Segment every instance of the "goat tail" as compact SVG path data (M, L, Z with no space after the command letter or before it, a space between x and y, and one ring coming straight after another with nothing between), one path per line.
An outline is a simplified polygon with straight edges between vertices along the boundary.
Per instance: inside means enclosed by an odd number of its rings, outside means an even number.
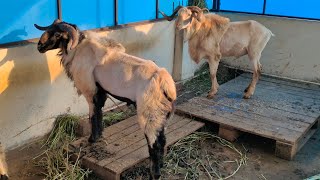
M160 88L163 92L165 96L166 96L168 100L172 102L176 100L176 90L175 83L172 77L166 70L167 69L161 68L157 73L156 80L159 84Z

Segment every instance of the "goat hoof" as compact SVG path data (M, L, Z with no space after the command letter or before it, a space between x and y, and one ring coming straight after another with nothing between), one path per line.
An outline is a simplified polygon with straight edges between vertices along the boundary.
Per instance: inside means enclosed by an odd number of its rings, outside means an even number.
M213 99L214 97L214 95L212 94L208 94L207 97L209 99Z
M249 87L247 87L244 91L246 94L248 91Z
M88 142L93 143L95 143L97 141L98 137L97 135L93 136L95 135L91 135L88 140Z
M154 174L156 175L151 176L153 175L150 175L149 179L152 180L159 180L161 176L160 174Z
M9 179L7 175L4 174L3 176L1 173L0 178L0 180L8 180Z
M103 130L102 128L101 130L99 130L98 134L100 138L102 136Z
M247 93L245 93L243 97L245 99L250 99L252 95L251 95Z

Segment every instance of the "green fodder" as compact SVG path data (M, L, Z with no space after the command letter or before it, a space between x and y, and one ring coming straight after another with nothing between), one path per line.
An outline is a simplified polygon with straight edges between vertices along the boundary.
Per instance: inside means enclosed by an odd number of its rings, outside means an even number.
M74 140L76 136L75 133L75 129L79 119L79 117L74 115L66 114L62 114L64 115L59 115L56 119L54 126L47 139L44 145L51 149L59 147L66 141L70 141Z
M79 155L72 163L70 160L70 154L66 150L68 147L70 142L76 138L75 133L75 128L80 117L72 115L65 114L57 117L55 122L54 127L48 137L43 146L43 148L46 148L44 152L39 156L35 158L35 162L36 166L40 166L44 169L43 173L48 180L83 180L90 174L90 170L82 169L79 162Z
M205 0L189 0L188 2L188 6L197 6L201 8L207 8L207 5Z
M48 150L44 152L43 157L38 161L37 165L40 166L46 170L43 173L48 180L83 180L87 178L91 172L90 170L81 168L79 160L79 156L77 156L75 161L70 161L70 156L67 151L63 150L69 147L69 143L65 143L62 147L55 149L48 149Z
M105 127L107 127L118 122L128 118L136 114L135 110L129 108L124 110L118 111L112 111L108 112L103 116L103 120L102 120L104 128Z
M196 71L193 78L187 81L183 84L183 90L178 97L182 97L186 94L191 93L194 95L192 96L198 96L205 93L209 92L211 88L211 81L209 67L208 63L205 63ZM232 79L233 79L242 73L243 72L235 69L231 69L227 67L222 63L220 63L216 75L218 83L221 85L226 82L227 82Z
M171 146L165 158L164 168L162 169L163 179L209 179L227 179L235 175L241 166L245 164L247 159L245 154L244 154L239 150L231 143L217 136L207 132L195 132ZM208 144L214 144L213 140L223 147L228 149L231 153L227 156L220 152L215 152L215 149L218 149L217 146L204 148L203 143Z
M211 89L211 83L210 74L208 66L208 64L204 64L199 70L195 72L195 74L193 78L187 81L183 84L183 88L185 90L177 97L180 97L187 93L193 92L191 93L195 94L192 96L197 96L207 92Z

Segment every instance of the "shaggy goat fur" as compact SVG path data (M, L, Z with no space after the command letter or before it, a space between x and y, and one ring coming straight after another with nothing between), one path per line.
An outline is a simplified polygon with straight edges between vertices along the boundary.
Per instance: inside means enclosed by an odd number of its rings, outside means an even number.
M0 144L0 180L7 180L8 178L8 171L5 157L5 153L4 149L1 145L1 142Z
M99 35L93 32L80 32L74 25L56 20L53 24L47 27L41 27L36 25L37 28L45 31L38 44L38 48L39 52L45 52L52 49L61 48L62 63L68 76L73 80L79 94L82 94L87 100L89 107L89 116L91 120L92 132L89 141L94 142L102 135L102 109L108 94L126 102L136 104L137 112L138 122L145 135L148 142L150 156L152 164L151 167L151 174L154 179L160 178L160 168L162 165L165 141L164 127L173 110L173 104L176 98L176 91L175 84L170 74L164 68L160 68L152 61L143 59L126 54L123 46L115 41Z
M253 94L257 83L261 73L261 67L260 60L261 54L271 36L274 36L271 31L264 26L257 22L252 20L246 21L232 22L227 18L214 14L203 14L204 9L201 9L195 6L184 7L179 6L170 17L161 12L168 21L172 20L175 14L178 13L178 17L176 21L176 26L178 30L184 30L184 39L189 42L189 53L192 59L197 63L199 63L201 59L207 59L209 64L212 86L210 91L208 94L208 98L212 98L217 92L219 87L216 76L216 73L221 57L239 57L248 54L250 61L253 66L253 79L245 91L244 98L250 98Z

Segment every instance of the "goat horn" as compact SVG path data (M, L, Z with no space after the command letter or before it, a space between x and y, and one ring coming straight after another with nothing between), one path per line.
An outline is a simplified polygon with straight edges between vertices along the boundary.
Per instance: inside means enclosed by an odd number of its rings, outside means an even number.
M59 19L55 19L57 20L54 20L53 24L57 24L63 22Z
M202 8L202 12L210 12L209 9L205 8Z
M52 27L53 24L57 24L61 22L61 20L59 19L58 19L54 20L54 21L51 25L47 26L40 26L36 24L34 24L35 27L40 30L44 31L51 27Z
M187 8L192 11L195 12L200 12L203 10L197 6L188 6Z
M68 34L72 41L71 49L75 48L78 45L79 39L78 33L76 29L70 25L69 24L61 23L62 24L58 24L58 26L60 29L61 30L67 32L68 32Z
M33 25L39 30L45 31L46 30L51 27L51 25L47 26L40 26L36 24Z
M192 15L194 17L199 21L201 21L201 20L200 16L203 14L202 9L196 6L190 6L186 7L194 14ZM197 13L197 15L194 15L195 14L193 13Z
M183 9L183 6L178 6L174 11L172 14L173 15L167 16L164 12L160 11L159 11L164 17L166 20L171 21L173 20L175 16L182 7Z

